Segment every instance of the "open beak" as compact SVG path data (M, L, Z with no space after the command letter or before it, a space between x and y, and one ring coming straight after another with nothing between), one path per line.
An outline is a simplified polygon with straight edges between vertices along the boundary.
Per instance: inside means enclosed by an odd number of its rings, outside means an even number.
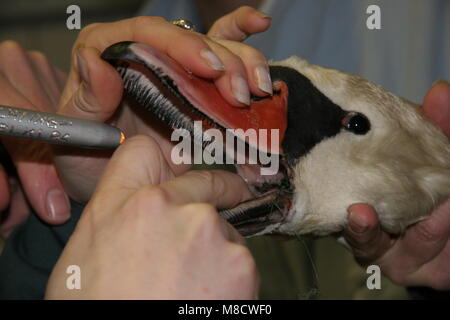
M267 154L278 154L280 158L280 168L278 173L272 176L262 176L258 174L260 165L237 165L238 173L246 180L256 197L233 208L219 212L221 216L234 226L245 236L253 235L262 232L266 233L276 229L285 219L291 205L290 167L283 158L282 144L287 127L288 87L283 81L274 81L274 95L262 98L254 97L250 106L243 108L236 108L226 102L212 82L196 76L169 57L144 44L131 42L121 42L108 47L101 56L116 68L123 79L125 91L129 96L171 128L188 130L194 142L200 138L204 148L205 137L197 137L194 133L194 121L202 121L203 130L218 129L226 136L227 129L243 129L234 131L235 138L245 141L246 146ZM256 130L257 135L264 130L267 144L256 143L244 134L249 129ZM271 134L273 129L278 129L278 140L275 145L271 143ZM224 153L231 152L227 149Z

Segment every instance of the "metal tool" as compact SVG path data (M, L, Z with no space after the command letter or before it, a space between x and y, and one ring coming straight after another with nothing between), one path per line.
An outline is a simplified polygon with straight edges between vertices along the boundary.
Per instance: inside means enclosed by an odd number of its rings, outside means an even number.
M85 148L103 149L110 148L117 148L125 139L125 135L119 128L106 124L88 120L84 120L50 113L36 111L14 107L0 105L0 135L36 140L54 144L64 145Z

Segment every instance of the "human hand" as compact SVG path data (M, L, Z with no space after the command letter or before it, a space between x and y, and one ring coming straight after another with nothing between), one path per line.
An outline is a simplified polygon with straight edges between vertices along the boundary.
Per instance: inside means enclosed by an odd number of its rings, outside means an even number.
M377 264L383 273L396 283L407 286L425 286L440 290L450 290L450 198L430 214L428 218L409 227L403 235L396 238L391 236L382 230L376 212L372 207L365 204L356 204L349 207L348 226L345 231L345 239L351 247L356 258L361 264ZM428 92L424 99L423 108L426 115L441 128L450 140L450 85L446 82L437 82Z
M251 299L257 297L258 277L254 261L242 238L235 229L219 217L215 208L230 208L251 197L244 181L237 175L223 171L190 171L176 178L155 140L146 136L137 136L129 139L118 149L108 164L93 196L82 214L76 228L51 274L46 293L46 299ZM66 286L66 270L69 265L78 265L81 271L81 290L69 290Z
M139 133L153 137L158 141L165 157L176 175L185 172L190 166L174 166L169 159L173 144L169 139L170 133L147 112L124 104L118 109L121 100L123 87L120 77L114 68L100 58L100 53L111 44L125 40L145 43L165 53L201 77L214 80L217 87L227 101L238 108L249 102L250 92L259 96L267 95L271 87L266 61L260 52L243 44L233 43L223 39L209 37L195 32L184 30L159 17L140 17L112 23L90 25L82 30L74 46L72 54L72 66L66 87L60 101L59 113L75 117L110 123L121 128L128 137ZM71 150L61 147L55 148L56 160L62 181L71 197L78 202L88 201L94 189L98 179L110 156L110 152ZM257 15L254 10L244 10L247 14L239 13L238 22L247 17L257 23L249 23L242 26L246 33L261 31L269 26L270 21Z
M69 218L70 210L67 197L60 183L53 164L49 147L41 143L27 141L14 138L2 137L1 140L15 164L20 182L14 177L7 174L0 164L0 210L3 216L0 231L3 236L8 236L15 226L21 223L29 215L28 203L33 207L41 219L48 223L58 224L64 222ZM55 112L65 81L65 75L49 63L44 55L35 51L27 51L18 44L12 41L5 41L0 44L0 105L9 105L38 111Z

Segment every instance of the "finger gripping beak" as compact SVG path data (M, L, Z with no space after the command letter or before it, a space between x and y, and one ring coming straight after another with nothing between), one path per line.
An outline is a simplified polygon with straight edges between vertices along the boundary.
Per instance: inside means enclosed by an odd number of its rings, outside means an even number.
M189 114L191 120L203 120L208 117L210 121L203 121L205 130L209 128L211 123L215 123L225 129L233 129L236 136L246 141L250 146L263 152L277 154L281 153L281 146L287 126L288 87L283 81L274 82L275 95L262 98L254 99L248 108L236 108L229 104L221 95L213 81L195 76L187 69L168 56L144 44L132 42L122 42L111 46L103 52L101 57L122 70L121 74L125 81L127 71L134 70L154 84L157 81L164 82L162 86L171 86L170 90L176 92L176 97L165 97L178 106L188 104L205 117L197 119L191 117L192 110L181 110L185 115ZM256 129L257 141L261 141L260 134L264 134L266 143L255 145L256 142L248 139L245 133L249 129ZM273 130L277 130L278 138L272 144L272 136ZM132 86L126 92L133 94Z

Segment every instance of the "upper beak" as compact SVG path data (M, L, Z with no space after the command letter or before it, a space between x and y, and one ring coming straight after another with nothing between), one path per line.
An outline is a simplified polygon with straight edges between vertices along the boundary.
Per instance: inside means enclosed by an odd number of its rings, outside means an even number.
M212 81L200 78L196 76L169 57L144 44L131 42L122 42L111 46L103 52L102 57L114 66L119 72L123 78L125 91L141 105L154 114L162 121L173 128L183 128L188 130L192 133L192 123L196 120L201 120L204 129L214 128L223 131L227 129L243 129L235 131L237 138L245 141L249 147L255 148L260 152L278 154L282 156L282 144L287 126L288 87L282 80L274 83L274 96L253 99L249 107L237 108L230 105L222 96ZM290 198L283 188L276 188L257 192L255 198L232 209L222 212L221 215L245 235L254 234L264 229L269 225L281 222L286 215L287 208L290 204ZM255 129L257 136L262 132L267 135L266 144L255 144L254 140L249 140L244 133L249 129ZM272 129L278 130L278 140L275 145L270 144ZM169 104L164 106L158 105L158 99L149 95L158 95ZM282 172L284 178L289 178L289 172ZM282 167L283 171L287 171L288 167Z

